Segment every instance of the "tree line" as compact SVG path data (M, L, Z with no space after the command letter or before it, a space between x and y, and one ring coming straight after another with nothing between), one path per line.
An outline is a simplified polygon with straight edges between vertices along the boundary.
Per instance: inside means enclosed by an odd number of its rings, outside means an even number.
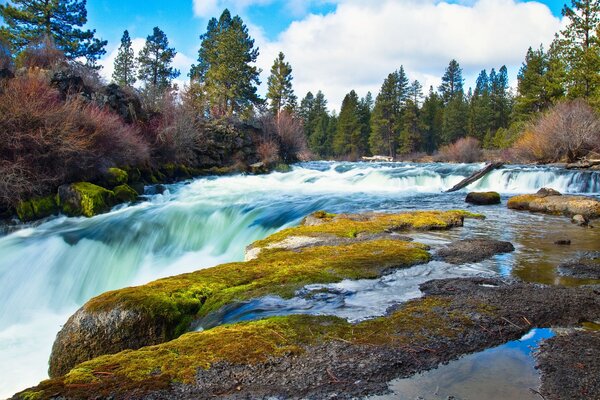
M258 95L261 71L255 65L259 52L242 19L225 10L219 18L209 19L206 32L200 36L197 64L192 65L182 97L204 118L234 118L249 120L268 114L276 121L276 128L298 126L312 153L321 158L357 158L367 155L385 155L393 157L417 153L431 153L462 138L469 137L479 140L485 148L508 148L519 138L528 122L565 99L583 99L597 109L600 105L600 0L573 1L562 10L569 24L558 33L549 48L529 48L519 72L517 92L511 90L506 66L480 71L474 87L465 90L463 72L458 60L450 60L438 88L429 87L426 94L420 81L409 79L402 65L385 78L378 93L360 96L353 89L344 97L339 113L331 112L323 91L309 92L299 101L293 89L293 70L282 52L275 59L268 78L266 99ZM91 68L97 68L97 61L105 52L106 41L95 38L95 31L80 29L86 22L85 0L14 0L0 7L5 26L0 29L0 42L18 59L18 53L41 37L49 37L70 60L84 60ZM156 100L175 89L172 83L181 73L171 65L176 54L163 31L156 26L139 55L135 55L129 33L124 32L114 67L113 81L121 86L138 87L147 98ZM279 124L282 118L298 120L300 124Z

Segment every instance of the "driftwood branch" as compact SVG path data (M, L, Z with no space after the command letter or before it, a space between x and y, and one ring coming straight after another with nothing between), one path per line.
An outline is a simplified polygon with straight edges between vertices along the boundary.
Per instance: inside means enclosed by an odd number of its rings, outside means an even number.
M452 188L446 191L448 193L457 191L481 179L493 170L501 168L504 164L500 162L496 162L487 165L481 170L476 172L459 183Z

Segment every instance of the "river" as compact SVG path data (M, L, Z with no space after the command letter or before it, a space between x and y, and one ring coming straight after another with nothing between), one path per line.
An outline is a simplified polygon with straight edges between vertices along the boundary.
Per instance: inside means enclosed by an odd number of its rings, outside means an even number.
M245 246L280 229L299 223L305 214L322 209L333 212L390 211L426 209L475 209L463 203L466 190L494 190L502 194L503 205L511 194L534 192L544 186L564 192L600 196L600 172L570 171L544 166L508 166L492 172L482 180L457 193L442 193L484 165L477 164L344 163L315 162L295 165L291 172L256 176L207 177L168 186L164 194L146 196L142 203L117 207L110 212L90 219L57 217L18 230L0 237L0 399L47 378L47 362L55 335L70 315L90 298L105 291L148 282L160 278L243 259ZM567 218L512 212L504 205L475 208L488 216L487 221L470 221L465 229L416 235L417 240L440 245L458 237L487 236L512 241L518 251L485 262L457 267L438 262L411 268L374 281L344 282L330 288L331 295L309 301L299 298L285 302L275 298L263 299L225 317L227 322L269 315L292 313L334 314L354 320L382 314L390 304L418 296L418 283L432 278L475 275L513 275L525 280L554 284L575 284L586 283L558 277L554 271L557 263L581 250L599 250L600 229L586 230L570 224ZM554 239L569 238L574 242L568 249L553 245Z

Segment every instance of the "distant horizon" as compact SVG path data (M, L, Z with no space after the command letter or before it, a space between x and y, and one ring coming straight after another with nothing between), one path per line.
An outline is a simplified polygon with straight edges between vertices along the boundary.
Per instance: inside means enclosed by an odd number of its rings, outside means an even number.
M181 87L186 83L190 66L196 63L201 34L205 32L208 19L218 17L225 8L241 16L260 50L257 64L262 69L260 93L264 97L269 70L277 54L282 50L293 69L294 89L300 100L309 91L324 91L330 110L338 110L345 94L354 89L362 97L369 91L375 96L386 76L403 65L410 80L419 79L426 93L432 84L436 89L450 59L456 59L464 70L465 90L473 86L480 71L507 65L511 87L516 87L516 77L528 47L547 46L561 27L561 12L564 2L556 0L534 1L506 0L389 0L379 1L357 0L174 0L168 4L158 0L141 1L87 0L88 27L97 31L97 37L108 40L107 53L100 61L102 76L110 82L113 64L123 31L128 29L137 53L154 26L160 27L167 35L171 45L178 52L173 65L182 71L176 82Z

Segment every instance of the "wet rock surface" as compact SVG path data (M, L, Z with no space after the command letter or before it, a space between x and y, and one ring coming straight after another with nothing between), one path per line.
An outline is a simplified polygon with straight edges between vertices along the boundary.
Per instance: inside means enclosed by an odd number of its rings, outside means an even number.
M558 270L562 276L568 276L583 279L596 279L600 280L600 252L593 252L591 253L587 253L576 259L565 262L559 265Z
M440 260L453 264L475 263L489 258L497 254L513 252L515 248L510 242L487 239L467 239L453 242L436 252L434 258Z
M584 320L593 320L600 315L600 287L565 288L510 282L498 279L473 278L469 279L446 279L427 282L420 287L427 296L390 309L387 316L353 325L325 317L295 317L265 320L273 322L256 322L243 326L250 327L273 323L268 333L279 324L299 318L304 318L300 326L309 328L288 351L252 362L217 358L207 367L198 367L191 381L183 383L169 374L170 365L161 363L159 355L177 353L174 359L181 363L180 368L205 365L202 359L192 360L176 343L180 341L209 345L205 340L212 331L190 334L169 344L102 358L82 365L63 378L44 382L30 391L38 393L40 398L92 398L96 397L162 399L205 399L218 397L226 399L299 398L317 399L334 398L347 399L386 392L389 381L425 370L468 353L479 351L520 337L534 327L573 326ZM239 346L248 352L252 351L246 336L226 346ZM85 382L73 380L78 374L91 372L93 380ZM128 368L139 368L138 374L124 375ZM138 358L138 352L145 352L150 358ZM575 354L566 353L568 360L575 361ZM320 339L310 340L311 332ZM137 367L135 359L145 360ZM193 353L197 348L192 346L188 351ZM286 336L281 343L289 344Z
M465 202L476 205L492 205L501 203L501 198L499 193L495 192L470 192L466 197Z
M600 331L579 331L564 335L560 335L547 340L541 345L537 355L537 363L542 375L542 384L540 392L546 400L559 399L600 399L600 359L597 354L600 349Z
M510 209L544 213L555 215L563 215L572 217L576 215L580 215L586 220L600 218L600 201L593 197L569 195L563 195L552 189L542 188L535 194L515 196L509 199L507 204Z

